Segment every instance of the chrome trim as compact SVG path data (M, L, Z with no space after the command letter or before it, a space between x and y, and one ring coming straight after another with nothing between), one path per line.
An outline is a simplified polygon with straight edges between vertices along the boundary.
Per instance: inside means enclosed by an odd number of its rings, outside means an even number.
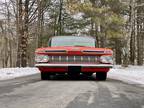
M55 59L53 58L55 57L51 56L52 57L52 61Z
M51 64L42 63L38 64L35 64L36 67L62 67L75 66L87 67L91 67L104 68L111 68L114 66L111 64Z
M95 57L95 61L98 61L98 58Z
M76 56L74 56L74 63L76 60Z
M59 61L61 61L61 56L59 56Z
M65 56L57 55L55 56L49 56L50 59L49 62L50 63L54 62L52 63L57 62L64 62L62 63L66 62L70 63L71 62L82 62L80 63L84 62L88 63L86 62L90 63L89 62L96 63L100 62L98 60L99 56L75 56L77 55L71 56Z
M81 56L81 61L83 61L83 56Z
M90 57L88 55L88 60L90 63Z
M69 60L67 55L66 57L66 61L68 61Z

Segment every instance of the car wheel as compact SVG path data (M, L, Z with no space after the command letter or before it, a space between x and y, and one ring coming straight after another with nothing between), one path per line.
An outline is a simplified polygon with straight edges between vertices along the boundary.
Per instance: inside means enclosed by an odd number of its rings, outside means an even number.
M41 80L46 80L50 79L50 74L48 73L41 72Z
M97 72L96 75L96 79L98 80L105 81L107 77L107 72Z

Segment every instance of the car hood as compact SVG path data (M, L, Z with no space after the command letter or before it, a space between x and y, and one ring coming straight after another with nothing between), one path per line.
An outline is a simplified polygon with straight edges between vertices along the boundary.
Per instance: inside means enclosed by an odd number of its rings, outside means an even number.
M43 54L56 55L60 55L58 54L65 55L112 55L112 53L113 53L111 49L106 48L102 48L88 47L76 47L78 46L74 47L76 46L72 47L68 46L64 46L62 47L50 47L38 48L36 51L37 54Z

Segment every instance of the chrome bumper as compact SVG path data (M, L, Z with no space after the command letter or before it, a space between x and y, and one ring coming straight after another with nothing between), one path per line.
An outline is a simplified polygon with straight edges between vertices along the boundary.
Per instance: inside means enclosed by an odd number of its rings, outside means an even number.
M95 68L93 67L98 68L111 68L114 66L111 64L49 64L42 63L38 64L35 64L36 67L62 67L75 66L88 67L92 67Z

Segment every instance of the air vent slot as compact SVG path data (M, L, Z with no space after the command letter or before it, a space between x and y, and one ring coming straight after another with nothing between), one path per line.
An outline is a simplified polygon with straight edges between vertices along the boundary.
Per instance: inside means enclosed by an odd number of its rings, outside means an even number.
M50 53L66 53L66 50L45 50L45 52Z
M104 54L104 51L94 51L90 50L86 50L82 52L85 53L91 53L100 54Z

